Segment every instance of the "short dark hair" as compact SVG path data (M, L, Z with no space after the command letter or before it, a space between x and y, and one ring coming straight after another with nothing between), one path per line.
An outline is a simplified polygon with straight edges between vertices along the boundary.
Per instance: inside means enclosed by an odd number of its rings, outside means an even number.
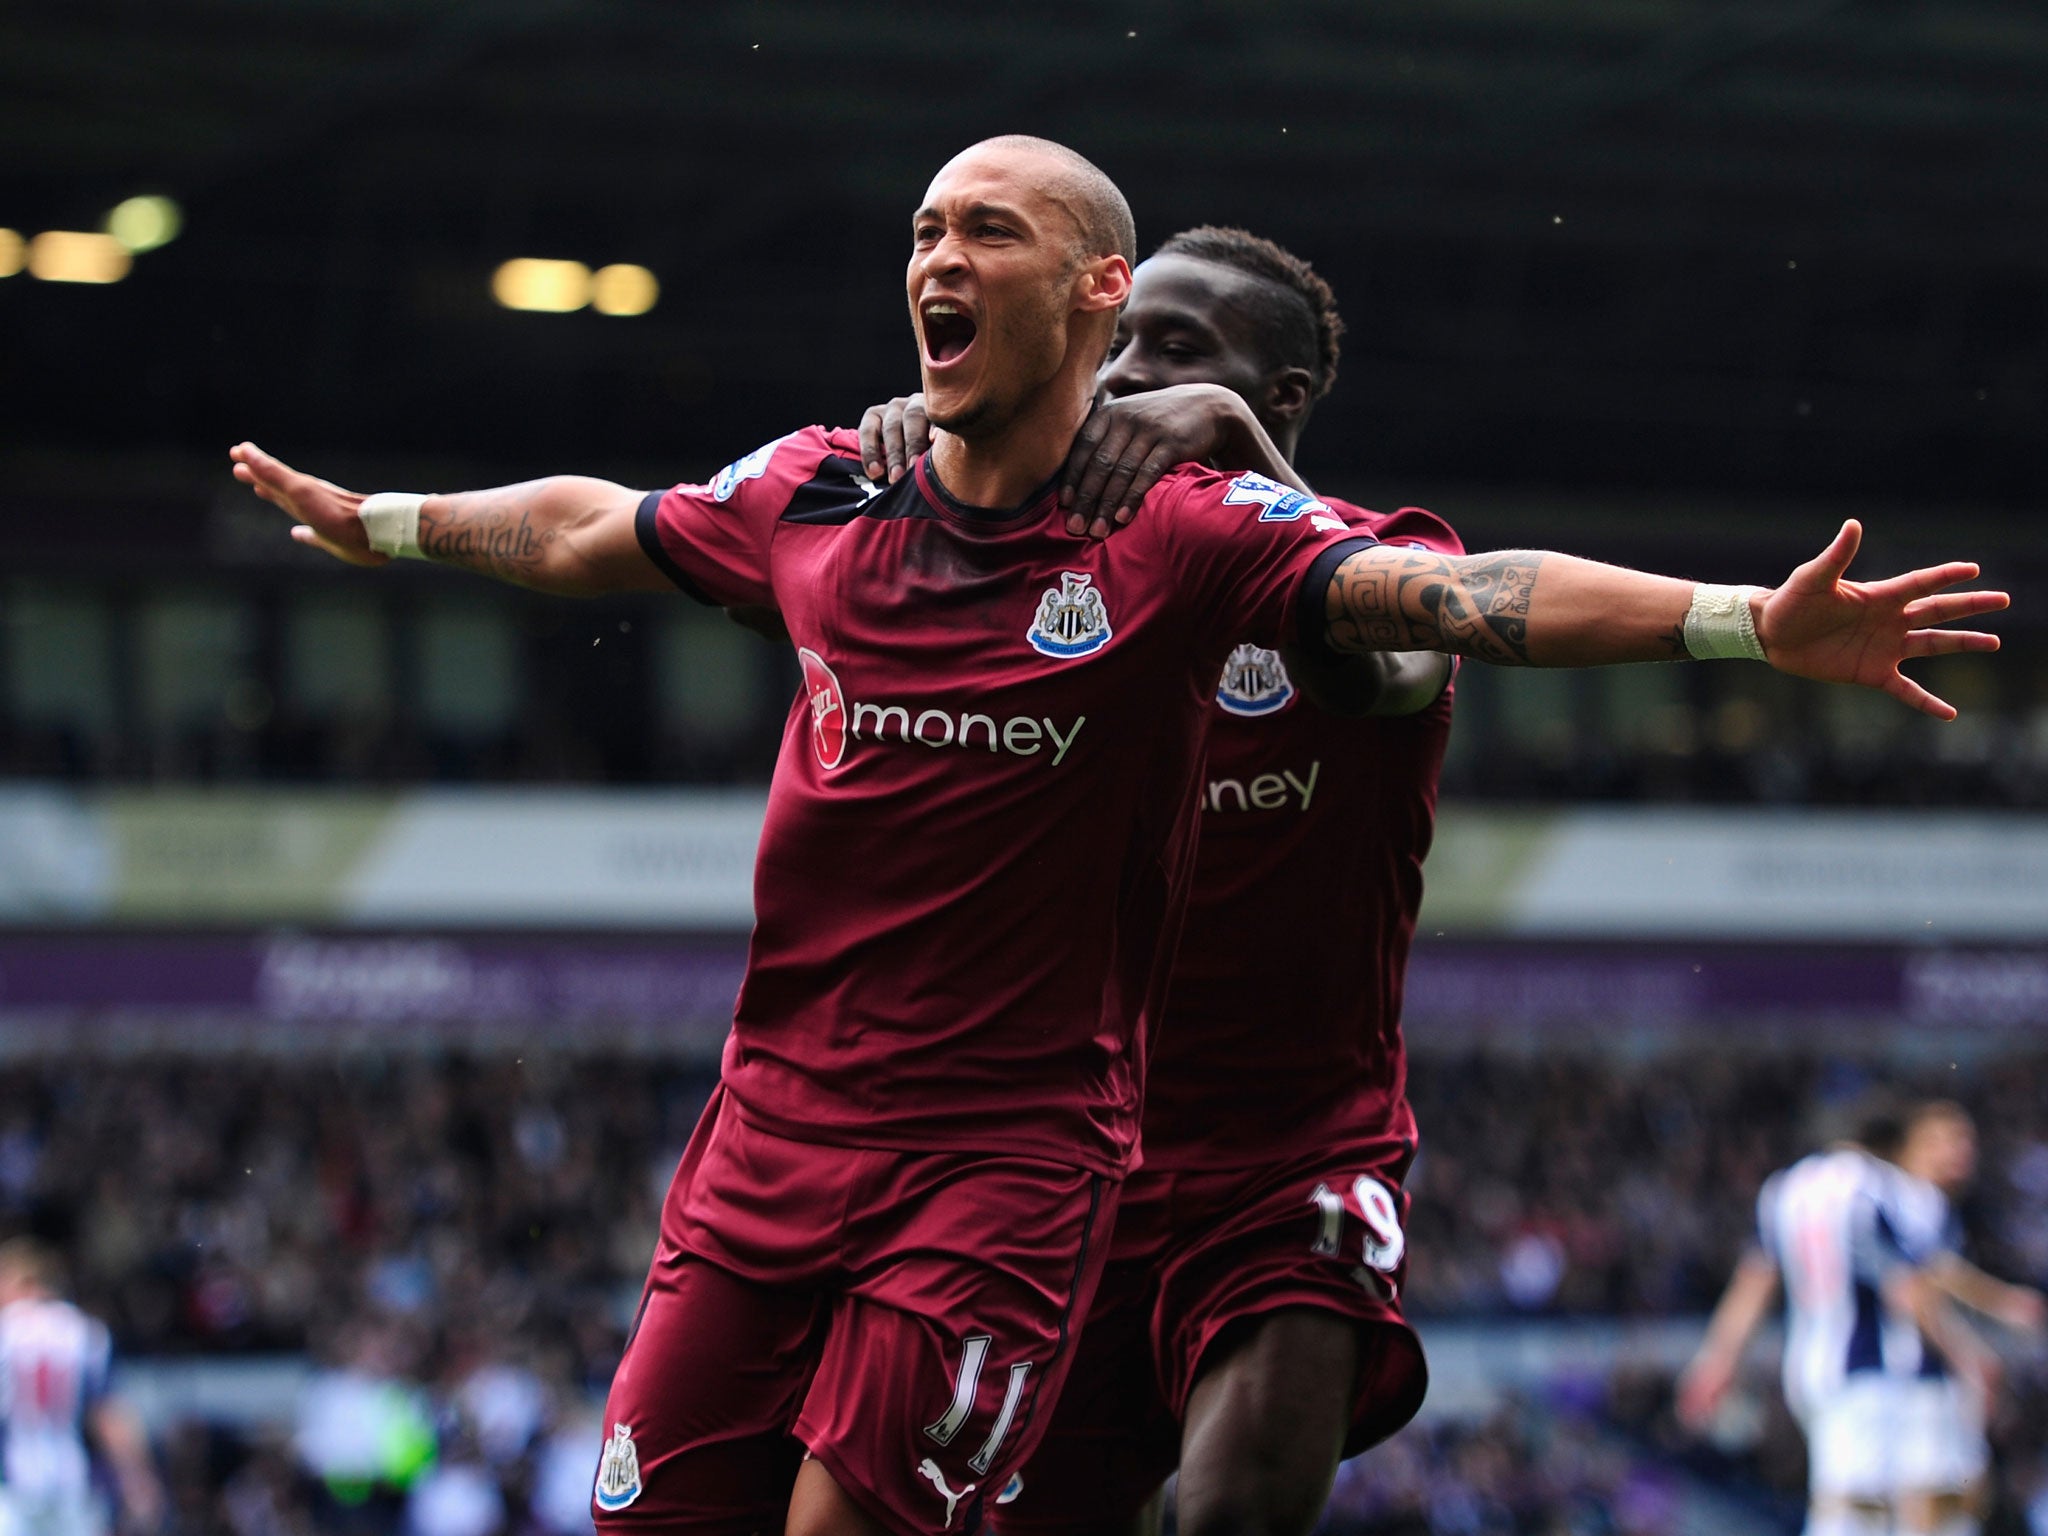
M1902 1118L1902 1140L1916 1132L1928 1120L1951 1119L1974 1125L1974 1121L1965 1107L1958 1101L1946 1098L1933 1098L1913 1102L1905 1111Z
M1258 334L1273 366L1302 367L1312 375L1314 399L1326 395L1336 381L1340 338L1345 330L1331 287L1307 262L1273 242L1239 228L1201 225L1172 235L1155 254L1176 255L1224 266L1259 280L1261 292L1268 296L1256 318Z

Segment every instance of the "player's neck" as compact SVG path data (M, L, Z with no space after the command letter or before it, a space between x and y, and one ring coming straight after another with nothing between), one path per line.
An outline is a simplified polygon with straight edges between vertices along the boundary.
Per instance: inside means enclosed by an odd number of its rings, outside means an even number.
M1084 397L1053 408L1028 412L994 434L965 438L945 431L935 435L930 462L947 492L968 507L1013 508L1052 478L1064 464L1079 426L1088 413L1089 401Z

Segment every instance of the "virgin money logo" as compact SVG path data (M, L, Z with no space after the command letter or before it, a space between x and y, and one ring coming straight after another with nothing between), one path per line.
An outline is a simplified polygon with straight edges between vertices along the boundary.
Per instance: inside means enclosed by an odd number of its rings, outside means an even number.
M849 702L832 668L821 656L805 647L798 651L811 711L811 742L820 765L829 770L841 766L850 741L885 742L1030 757L1046 753L1052 766L1060 765L1074 745L1088 717L1076 716L1064 727L1051 717L1015 716L1002 719L970 710L918 709L916 704Z
M812 717L811 741L818 760L825 769L836 768L843 759L847 738L845 697L837 678L827 663L813 651L803 647L799 652L804 681L809 695Z

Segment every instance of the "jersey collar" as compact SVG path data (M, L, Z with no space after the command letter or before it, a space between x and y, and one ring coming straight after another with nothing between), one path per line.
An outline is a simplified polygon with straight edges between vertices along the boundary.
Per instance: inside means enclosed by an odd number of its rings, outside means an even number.
M1060 476L1058 471L1012 508L990 508L971 505L956 498L941 483L927 451L915 461L913 469L918 489L934 509L950 520L985 528L1003 528L1016 526L1035 515L1043 515L1055 497Z

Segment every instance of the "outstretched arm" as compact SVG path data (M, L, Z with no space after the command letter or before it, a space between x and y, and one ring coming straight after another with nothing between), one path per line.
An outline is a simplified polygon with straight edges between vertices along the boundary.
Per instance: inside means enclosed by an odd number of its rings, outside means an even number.
M1979 1409L1986 1411L1995 1396L2003 1373L1997 1356L1962 1318L1926 1270L1900 1265L1886 1278L1883 1288L1886 1302L1896 1310L1907 1313L1969 1389L1977 1396Z
M643 493L595 478L559 476L491 490L425 497L419 508L416 539L419 556L557 595L582 596L617 590L669 590L672 584L640 548L633 522ZM229 451L236 479L297 520L292 536L350 564L382 565L392 557L375 549L359 512L368 497L295 470L248 442Z
M1700 1348L1679 1379L1677 1390L1677 1409L1682 1422L1697 1430L1709 1421L1734 1380L1744 1351L1776 1298L1780 1274L1774 1261L1759 1249L1745 1255L1717 1305Z
M1716 589L1540 550L1454 556L1395 545L1354 551L1336 567L1325 593L1324 643L1335 652L1436 649L1505 665L1568 666L1679 659L1700 653L1700 633L1733 634L1742 615L1734 606L1718 629L1694 598L1740 592L1747 609L1747 652L1794 676L1879 688L1919 711L1947 720L1957 712L1899 672L1901 661L1933 655L1998 649L1998 639L1987 633L1929 628L2007 607L2005 593L1942 591L1979 573L1976 565L1958 561L1867 584L1843 579L1860 543L1861 526L1851 520L1823 553L1800 567L1777 589Z
M1931 1283L1954 1301L2020 1332L2039 1334L2048 1328L2048 1299L2038 1290L2001 1281L1954 1253L1942 1253L1927 1264L1926 1273Z

